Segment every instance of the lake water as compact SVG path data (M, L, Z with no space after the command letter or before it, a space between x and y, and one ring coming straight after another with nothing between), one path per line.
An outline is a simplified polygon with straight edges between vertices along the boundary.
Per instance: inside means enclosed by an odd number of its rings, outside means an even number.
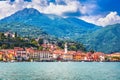
M118 62L86 62L23 62L17 63L17 62L15 63L0 63L0 80L120 80L120 63Z

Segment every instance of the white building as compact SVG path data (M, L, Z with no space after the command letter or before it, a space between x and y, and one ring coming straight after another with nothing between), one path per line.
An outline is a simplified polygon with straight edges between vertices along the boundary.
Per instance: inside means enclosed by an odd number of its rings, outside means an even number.
M10 37L14 38L15 37L15 33L7 32L3 34L7 37Z
M32 54L31 55L30 57L35 61L51 61L52 59L52 54L48 51L36 51Z

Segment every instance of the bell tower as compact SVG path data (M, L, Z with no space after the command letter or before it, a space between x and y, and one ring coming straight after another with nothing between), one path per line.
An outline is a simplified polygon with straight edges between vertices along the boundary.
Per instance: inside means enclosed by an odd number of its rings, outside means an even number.
M67 43L67 41L64 46L64 52L66 55L68 51L67 46L68 48Z

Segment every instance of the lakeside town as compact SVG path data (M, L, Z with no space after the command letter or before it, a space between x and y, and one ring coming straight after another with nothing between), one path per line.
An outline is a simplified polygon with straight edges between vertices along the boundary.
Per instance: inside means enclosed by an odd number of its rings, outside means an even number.
M1 50L0 48L0 61L3 62L70 62L68 61L79 62L83 61L86 62L119 62L120 60L120 52L113 53L109 54L106 54L102 52L89 51L75 50L69 50L68 48L68 44L69 43L65 42L62 50L62 48L59 48L59 46L55 44L50 43L47 41L43 41L45 42L41 43L41 47L40 48L42 47L42 49L37 49L33 47L14 47L11 49L5 49L4 46ZM3 34L5 35L3 36L7 37L14 38L16 35L9 32L7 32Z

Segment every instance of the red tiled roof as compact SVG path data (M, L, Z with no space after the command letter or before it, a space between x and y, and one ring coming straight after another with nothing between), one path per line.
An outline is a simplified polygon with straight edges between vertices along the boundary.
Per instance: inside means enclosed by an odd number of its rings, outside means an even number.
M5 52L4 51L0 51L0 54L4 54Z
M64 52L64 50L55 50L54 49L53 54L63 54Z
M102 55L103 57L105 54L101 52L96 52L92 55L95 56L93 55L100 56Z
M25 50L23 48L19 47L14 47L14 49L15 51L20 50Z

